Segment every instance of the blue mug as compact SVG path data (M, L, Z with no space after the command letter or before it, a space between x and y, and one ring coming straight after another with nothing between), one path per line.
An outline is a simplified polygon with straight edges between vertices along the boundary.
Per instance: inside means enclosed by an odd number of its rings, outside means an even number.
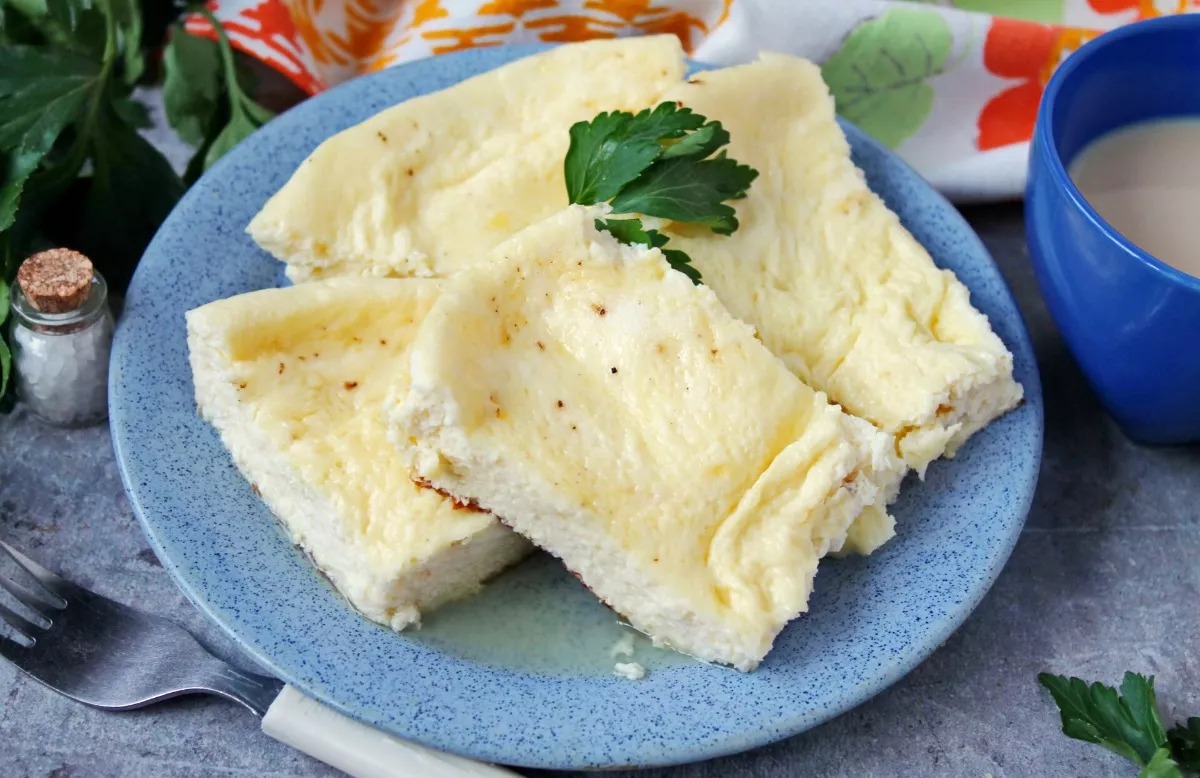
M1174 444L1200 441L1200 281L1155 259L1118 233L1088 204L1068 176L1067 169L1085 145L1112 130L1145 120L1200 115L1200 15L1178 15L1140 22L1109 32L1084 45L1059 66L1044 90L1032 140L1025 205L1027 239L1038 282L1049 309L1066 342L1099 398L1128 437L1142 443Z

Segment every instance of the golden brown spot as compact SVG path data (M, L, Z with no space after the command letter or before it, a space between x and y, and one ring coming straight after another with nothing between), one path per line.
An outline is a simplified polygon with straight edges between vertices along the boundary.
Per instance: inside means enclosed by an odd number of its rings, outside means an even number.
M536 344L539 349L540 350L545 351L545 346L541 341L537 341Z
M387 346L388 344L386 339L380 339L379 342L381 346Z
M247 387L247 383L245 382L239 382L237 385L239 389L246 389Z
M660 354L666 353L665 352L665 346L660 343L656 345L656 352Z
M377 131L377 136L383 143L387 143L388 139L386 135L381 131Z
M278 374L282 374L284 372L285 368L285 363L281 362L280 362L278 366L278 371L277 369Z
M502 411L501 407L496 407L495 412L495 416L498 420L499 419L503 418Z
M710 349L710 353L712 357L716 357L719 353L718 349L714 348Z
M362 341L360 337L356 336L352 336L352 340L357 343L361 343Z
M939 417L943 417L948 415L954 411L953 407L948 405L942 404L937 408L936 415Z
M257 496L261 496L261 492L257 484L258 483L251 483L251 491Z
M606 315L607 312L605 307L599 305L593 304L592 308L596 314L602 317Z
M312 356L314 357L312 358L319 358L320 355L319 352L314 352Z
M406 170L406 175L410 177L414 176L414 169L410 168Z
M573 431L578 429L576 425L572 425L571 428Z
M418 487L430 490L442 496L447 499L455 510L465 510L482 513L490 513L478 505L478 503L471 499L464 500L454 496L443 490L433 486L429 481L415 477L413 481Z
M557 403L557 407L561 409L565 407L563 401L558 399Z
M901 443L903 438L918 428L914 426L909 425L901 428L897 434L894 441L894 450L897 456L903 458L903 454L901 450Z
M299 355L298 358L301 361L307 361L307 357L303 355Z
M688 81L689 84L699 85L703 85L704 81L697 77Z
M357 381L345 381L343 385L344 385L345 390L350 391L355 389L359 386Z

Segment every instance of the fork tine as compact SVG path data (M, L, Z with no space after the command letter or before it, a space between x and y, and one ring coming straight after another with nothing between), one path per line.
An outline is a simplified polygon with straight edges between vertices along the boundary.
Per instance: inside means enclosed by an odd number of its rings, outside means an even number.
M75 587L71 584L32 560L4 541L0 540L0 546L21 568L38 581L46 591L58 597L61 602L55 606L59 608L65 607L65 597Z
M32 640L45 629L42 625L35 624L19 614L0 603L0 621L7 623L10 627Z
M0 635L0 656L22 668L19 658L23 657L28 650L27 647L9 638Z
M43 591L39 592L28 589L0 574L0 588L4 589L22 604L44 617L43 611L47 608L58 609L62 607L60 599Z

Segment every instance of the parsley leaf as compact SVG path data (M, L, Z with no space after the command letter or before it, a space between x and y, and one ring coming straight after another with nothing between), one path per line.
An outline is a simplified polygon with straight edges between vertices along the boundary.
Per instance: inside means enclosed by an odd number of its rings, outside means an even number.
M1142 766L1149 764L1167 740L1158 715L1152 678L1127 672L1124 677L1121 696L1111 687L1098 682L1089 684L1080 679L1041 673L1038 681L1049 690L1060 710L1063 732L1069 737L1100 745Z
M99 66L75 52L22 45L0 46L0 152L3 162L0 171L0 233L13 223L21 193L27 180L53 146L64 129L76 120L89 98L94 98L100 73Z
M758 172L729 158L698 160L691 157L677 157L655 163L611 201L615 213L638 213L678 221L704 224L717 234L730 235L738 226L734 208L724 204L723 200L743 198Z
M643 215L707 226L716 234L729 235L739 227L734 209L723 201L744 198L758 171L727 158L724 150L709 158L731 140L720 122L713 122L674 102L666 102L635 115L627 112L601 113L590 122L578 122L570 128L570 145L563 165L569 203L589 205L609 201L614 213ZM596 221L597 229L607 230L620 240L660 248L670 265L699 285L702 277L684 251L663 248L669 239L655 230L645 230L639 218Z
M668 242L668 237L654 229L646 230L643 226L641 220L636 218L627 219L596 220L595 225L598 230L608 231L621 242L632 244L639 244L654 248L660 248Z
M611 199L662 155L666 143L702 126L706 120L689 109L678 107L676 103L666 102L653 109L646 109L635 115L627 112L601 113L590 122L578 122L569 129L571 142L563 165L570 203L593 204Z
M1171 752L1167 747L1157 749L1147 764L1138 774L1137 778L1184 778L1178 763L1172 757Z
M187 33L177 26L172 32L170 39L163 52L163 64L165 72L163 87L164 108L169 123L184 141L195 146L201 145L209 134L213 117L219 109L222 86L220 56L217 44L213 41Z
M695 285L699 285L702 280L700 272L692 265L690 256L681 250L669 249L662 249L663 253L671 267L687 276Z
M661 249L664 256L672 268L683 273L697 285L701 283L701 275L691 264L691 258L682 250L663 249L669 238L656 230L644 228L640 219L628 218L629 219L596 220L595 225L598 230L608 231L620 241L630 244L638 244Z
M167 160L146 140L111 110L103 110L93 140L93 171L82 214L77 243L82 252L103 264L114 288L124 288L145 248L182 193L184 187Z
M729 143L730 135L722 126L720 122L710 122L676 142L666 146L663 151L662 158L667 159L678 157L691 157L704 158L709 156L719 148Z
M1174 758L1185 768L1193 771L1200 772L1200 717L1190 717L1185 724L1176 724L1168 733L1168 738Z
M185 172L184 181L191 183L236 145L272 118L274 114L251 99L241 85L233 51L223 27L207 9L201 8L197 12L206 17L216 34L216 41L191 35L178 25L174 30L164 55L164 63L167 73L164 85L164 99L168 120L184 140L198 147Z

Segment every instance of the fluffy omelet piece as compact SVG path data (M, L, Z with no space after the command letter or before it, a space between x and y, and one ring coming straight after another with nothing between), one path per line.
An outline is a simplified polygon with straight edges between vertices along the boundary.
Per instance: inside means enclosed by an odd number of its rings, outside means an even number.
M189 351L199 411L217 430L240 470L298 543L360 612L397 630L419 620L420 612L478 589L483 580L522 557L531 547L487 513L461 509L448 499L416 486L387 436L382 402L390 391L406 382L410 344L440 290L438 281L346 278L243 294L200 307L187 314Z
M702 659L752 670L767 653L781 627L806 609L819 558L842 546L854 517L880 495L871 469L888 465L888 438L805 385L755 339L752 328L732 317L710 291L671 269L658 250L623 245L592 224L602 210L573 206L498 246L487 262L455 278L430 312L413 345L410 387L392 402L393 439L418 478L458 498L492 511L524 536L559 557L599 597L654 639Z
M563 169L571 125L608 110L638 110L657 103L663 91L682 80L685 60L678 38L673 34L569 44L509 64L446 89L401 103L323 142L254 218L247 231L263 248L288 264L287 275L296 281L340 275L447 276L460 269L520 229L567 206Z
M835 120L834 103L816 65L795 57L765 53L757 63L700 73L663 95L723 124L730 133L729 156L760 171L746 198L736 202L740 228L729 238L678 226L669 246L688 252L709 287L732 313L755 327L763 343L809 385L827 393L832 400L895 438L895 450L907 466L922 473L933 459L951 455L969 436L1018 403L1023 390L1012 378L1013 357L993 331L986 317L971 305L967 288L949 271L940 268L869 186L851 160L849 144Z

